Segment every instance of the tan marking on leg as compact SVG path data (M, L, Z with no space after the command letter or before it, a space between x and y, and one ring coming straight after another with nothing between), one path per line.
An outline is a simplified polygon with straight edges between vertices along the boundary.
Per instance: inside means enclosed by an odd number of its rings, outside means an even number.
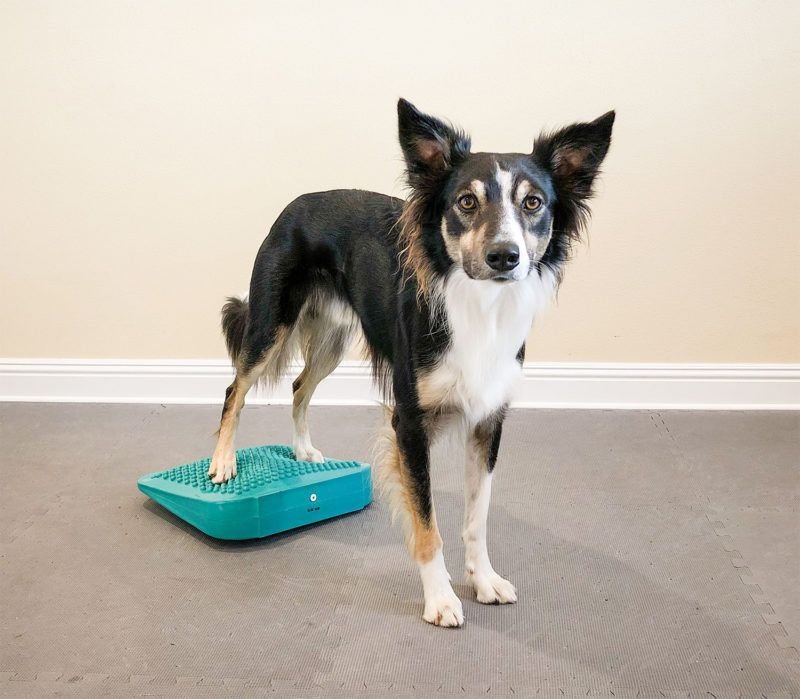
M406 470L402 463L402 457L397 442L394 430L391 425L392 409L386 409L385 417L386 423L376 443L376 452L374 460L377 467L376 482L380 490L389 502L393 522L400 519L406 545L412 556L415 549L415 539L417 532L412 516L415 506Z
M246 395L255 382L262 380L272 385L279 379L291 357L293 332L285 326L281 326L276 330L275 339L256 366L247 371L240 365L237 369L235 378L228 390L221 418L217 441L208 474L214 483L223 483L236 476L236 464L234 442L241 410L244 405Z
M227 393L218 433L218 438L208 473L214 483L223 483L236 476L236 465L234 443L235 433L238 425L239 417L246 395L253 383L250 378L238 372Z
M438 528L435 512L432 507L431 517L426 521L419 512L415 496L413 483L410 478L397 442L395 433L390 424L382 436L380 447L381 451L375 460L378 466L377 481L382 492L389 500L393 521L401 517L406 544L413 559L418 563L426 563L442 548L442 541Z
M401 516L407 547L420 572L425 600L423 619L435 625L449 627L461 626L463 622L463 609L460 601L453 591L443 558L442 541L433 505L430 518L426 520L419 512L412 484L389 419L379 444L380 452L376 459L378 466L378 483L383 493L389 498L393 517Z
M419 516L415 508L412 512L412 525L414 533L414 548L412 554L415 561L419 564L424 564L429 562L442 550L443 542L438 527L435 511L432 510L430 519L426 521Z

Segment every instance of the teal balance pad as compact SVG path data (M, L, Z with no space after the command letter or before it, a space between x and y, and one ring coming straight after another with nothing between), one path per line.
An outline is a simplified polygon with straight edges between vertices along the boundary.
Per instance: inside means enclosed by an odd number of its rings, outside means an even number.
M139 489L158 503L209 536L221 539L239 540L263 537L362 509L372 501L371 466L359 462L327 460L322 464L295 460L293 450L287 446L261 446L237 450L237 476L227 483L213 484L208 474L210 462L208 458L141 477L138 482Z

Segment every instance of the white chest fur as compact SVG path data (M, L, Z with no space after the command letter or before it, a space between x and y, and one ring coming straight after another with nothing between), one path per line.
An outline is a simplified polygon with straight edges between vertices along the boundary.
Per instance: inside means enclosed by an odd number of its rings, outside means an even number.
M462 411L470 424L476 424L509 402L514 386L521 379L521 367L516 357L529 332L536 315L552 297L556 281L549 270L543 270L541 277L534 273L523 281L507 284L469 279L460 269L450 275L441 291L451 338L451 345L435 369L420 379L418 387L421 403L426 407L436 405L451 406Z

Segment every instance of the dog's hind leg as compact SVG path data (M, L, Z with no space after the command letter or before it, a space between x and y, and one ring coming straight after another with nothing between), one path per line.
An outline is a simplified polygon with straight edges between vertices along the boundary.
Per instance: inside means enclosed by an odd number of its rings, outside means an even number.
M236 466L234 443L235 433L238 425L239 417L247 393L253 384L252 374L238 371L233 382L227 389L219 429L217 442L208 473L214 483L223 483L234 477L237 471Z
M237 365L236 374L233 382L226 391L217 442L208 473L214 483L223 483L236 476L237 469L235 457L234 438L246 394L257 381L264 379L273 384L280 376L291 355L293 335L292 328L285 326L278 326L274 332L267 349L254 352L252 346L248 347L248 343L252 343L252 338L245 338L245 346ZM249 356L260 356L254 364L245 360Z
M305 367L293 383L293 446L296 460L319 462L325 461L322 453L314 447L311 441L307 415L308 407L314 391L320 382L336 368L347 349L354 326L354 318L348 307L341 301L328 299L317 301L310 305L303 315L299 325L302 354L305 362Z
M465 478L465 509L462 536L465 546L465 566L467 579L474 588L479 602L486 604L501 604L517 602L516 591L513 584L496 573L491 564L488 553L486 533L488 513L491 494L492 474L499 446L503 417L502 413L473 428L468 435L466 449Z

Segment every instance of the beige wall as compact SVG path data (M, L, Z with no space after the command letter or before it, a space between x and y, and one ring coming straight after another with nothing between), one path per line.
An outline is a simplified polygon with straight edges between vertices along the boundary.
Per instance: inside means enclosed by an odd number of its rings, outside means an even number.
M619 119L595 211L591 238L569 270L556 307L539 325L527 359L555 361L798 362L799 247L798 238L800 86L800 2L542 3L404 2L400 11L380 2L5 2L0 13L0 357L202 358L224 356L217 317L224 295L246 289L254 253L277 213L297 193L328 188L357 187L399 194L401 161L395 137L395 102L399 94L470 129L476 150L526 150L540 128L592 117L616 107Z

